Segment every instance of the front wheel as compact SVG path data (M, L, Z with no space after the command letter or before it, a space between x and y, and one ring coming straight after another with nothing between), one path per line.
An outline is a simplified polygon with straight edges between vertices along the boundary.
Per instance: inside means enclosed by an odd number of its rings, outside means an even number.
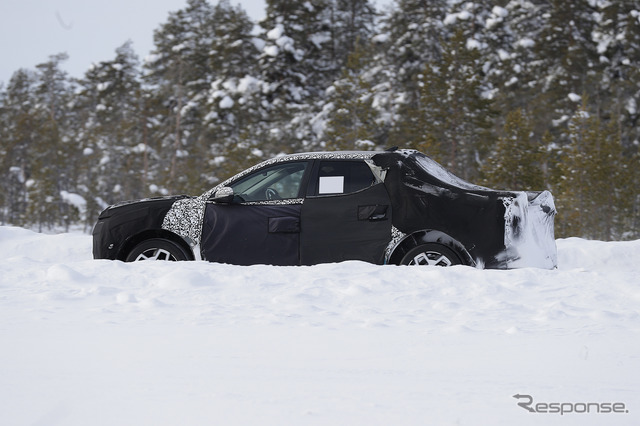
M400 262L403 265L420 265L447 266L458 265L462 263L459 257L455 253L454 251L443 245L435 243L427 243L416 247L407 252Z
M158 238L154 238L152 239L146 240L136 245L126 258L127 262L146 260L155 260L176 261L189 260L189 255L181 246L169 240Z

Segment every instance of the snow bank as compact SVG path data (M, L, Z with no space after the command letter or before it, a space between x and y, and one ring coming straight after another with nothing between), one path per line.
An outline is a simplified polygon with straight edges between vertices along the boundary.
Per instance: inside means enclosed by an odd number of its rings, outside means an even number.
M42 235L18 228L0 227L0 361L1 369L0 392L4 424L91 425L136 424L171 425L244 424L637 424L640 420L640 291L640 242L604 242L576 239L558 240L559 269L481 270L461 266L448 268L376 266L357 261L308 267L236 266L198 262L129 264L91 259L91 237L81 234ZM531 413L517 405L516 393L543 403L623 402L628 413Z

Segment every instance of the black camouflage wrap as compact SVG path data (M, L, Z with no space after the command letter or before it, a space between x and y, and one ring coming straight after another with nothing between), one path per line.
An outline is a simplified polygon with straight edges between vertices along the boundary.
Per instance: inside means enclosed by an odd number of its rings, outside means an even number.
M101 213L93 230L93 254L96 259L124 260L127 250L132 248L137 242L136 235L162 236L162 225L164 218L177 202L188 199L186 196L174 196L172 197L160 197L120 203L109 207Z
M412 150L397 150L390 152L341 152L293 154L268 160L248 169L197 197L167 197L120 204L107 209L101 214L94 230L94 258L121 259L132 246L146 236L169 238L190 249L195 258L244 265L263 263L278 265L306 265L347 260L361 260L373 263L400 263L404 255L416 246L427 243L442 244L452 249L464 264L487 268L535 267L552 268L558 264L553 231L555 208L549 191L534 192L498 191L467 183L452 175L423 154ZM366 162L376 178L371 187L351 194L317 196L310 192L302 198L235 204L215 203L211 199L217 190L253 172L278 163L302 160L354 160Z
M553 235L553 220L555 213L552 197L548 191L526 193L509 191L498 191L467 183L450 174L422 153L410 150L400 150L395 152L380 153L372 158L375 164L387 171L385 182L391 201L393 213L393 228L405 236L388 249L387 263L398 263L403 255L417 244L432 242L443 244L454 250L464 263L487 268L506 268L525 266L553 268L557 265L555 242ZM515 203L520 203L518 208L514 208Z

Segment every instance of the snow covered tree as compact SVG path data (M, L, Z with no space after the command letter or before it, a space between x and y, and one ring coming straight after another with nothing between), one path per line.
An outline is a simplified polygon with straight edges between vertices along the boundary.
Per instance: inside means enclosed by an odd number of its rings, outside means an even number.
M343 77L336 81L328 91L328 117L325 148L332 150L372 149L378 144L382 131L377 111L372 105L373 99L370 81L376 76L371 75L367 63L371 63L364 48L359 48L351 54L343 70Z
M271 136L264 127L262 121L266 116L265 108L261 105L263 82L250 75L246 75L242 77L232 76L215 81L212 85L208 101L209 113L205 118L208 135L207 139L212 142L208 164L211 173L204 176L204 180L211 185L224 179L259 161L264 159L265 154L262 150L267 145L272 145Z
M45 227L72 223L80 217L70 194L86 198L86 225L108 203L149 194L195 193L256 162L284 152L324 149L371 147L354 143L367 140L377 147L394 145L422 149L465 179L477 179L480 166L489 186L541 189L551 181L561 209L559 220L565 234L581 232L599 238L632 238L640 227L640 196L623 197L616 194L638 186L640 74L640 0L611 1L519 0L397 0L379 20L370 0L267 0L266 16L258 31L242 8L223 0L212 5L206 0L188 0L184 8L171 13L154 34L155 48L141 71L131 45L121 46L114 59L98 63L78 82L59 70L65 55L56 55L33 71L20 70L0 92L0 174L8 187L0 196L0 221ZM582 185L598 187L584 176L612 176L613 192L582 191ZM587 219L573 207L594 211L606 204L616 206L610 218L597 212L588 218L592 235L585 231ZM564 207L573 213L562 219ZM590 158L608 159L594 164Z
M422 134L420 138L413 141L414 147L431 151L435 157L453 172L466 179L472 178L477 173L478 159L485 151L491 137L492 117L496 114L491 107L492 101L482 95L482 76L478 74L480 55L474 46L469 46L461 30L457 30L453 37L444 45L441 62L428 63L420 80L421 86L420 108L412 113L417 115L416 121Z
M268 117L263 123L265 129L263 133L274 137L265 139L262 144L263 151L273 154L302 150L312 142L313 135L308 124L314 113L313 100L320 99L324 90L329 84L336 69L329 20L331 8L329 0L324 0L312 3L302 0L289 1L277 0L268 0L266 17L260 24L263 29L261 36L264 45L259 59L260 69L260 79L265 82L263 101Z
M546 167L545 160L546 148L534 136L530 117L521 109L510 112L507 116L503 132L488 157L484 162L480 170L484 185L497 189L516 190L540 190L547 189L547 183L545 179L545 171Z
M621 238L625 232L629 217L633 216L632 211L633 194L637 193L632 185L633 179L633 172L624 160L619 131L613 121L605 125L598 116L587 113L587 101L583 101L582 109L571 119L569 126L570 143L565 149L561 165L562 174L556 196L560 212L559 221L560 236L579 236L606 240Z
M310 124L324 106L325 91L340 75L342 69L359 40L367 40L373 30L374 8L368 0L324 0L311 3L305 0L288 1L270 0L267 4L267 17L260 23L264 30L262 37L264 44L260 58L261 80L265 82L264 103L267 107L268 118L265 122L266 133L276 135L275 146L265 146L265 151L274 153L313 149L318 146L318 135Z
M265 81L269 82L269 101L276 106L302 103L310 96L317 96L322 89L323 83L320 78L323 70L333 66L331 59L332 47L327 43L331 40L329 28L324 22L329 6L328 0L317 2L313 5L309 2L301 0L292 1L270 0L267 3L267 16L260 24L264 30L263 38L265 43L260 60L260 65ZM324 81L324 86L329 82Z
M212 6L205 0L188 0L186 8L170 14L168 20L154 34L155 51L146 65L147 70L146 81L152 87L156 102L163 106L154 108L159 111L164 108L163 113L154 118L158 124L152 137L159 140L158 147L161 151L162 169L166 170L164 177L159 183L168 190L182 192L188 188L188 182L198 180L193 174L196 170L188 160L200 158L203 154L203 143L201 139L200 124L206 113L203 107L209 87L214 78L211 68L212 62L209 54L215 34L211 18L213 14Z
M585 94L591 97L593 90L597 86L594 71L597 61L594 45L591 39L591 33L593 29L592 9L588 2L569 2L561 0L552 0L547 2L539 1L533 2L537 7L527 9L535 16L529 15L534 22L540 22L540 29L535 33L530 32L530 25L524 26L529 32L516 35L517 42L524 50L531 49L524 58L533 55L522 76L522 86L526 90L528 102L527 107L542 125L536 127L535 132L539 135L549 130L557 138L563 138L568 120L580 106L580 95Z
M211 52L213 80L209 87L203 108L207 113L203 120L203 138L206 151L204 164L211 172L202 177L204 181L211 185L233 174L262 159L262 152L259 148L266 137L262 122L266 116L266 109L262 102L263 83L259 78L258 59L259 53L258 42L252 33L254 26L244 10L239 7L231 7L227 1L223 1L214 7L212 19L215 29Z
M72 215L75 209L62 199L61 192L74 187L73 168L67 160L72 157L72 142L64 133L67 123L67 105L73 91L66 74L60 68L60 63L68 58L66 54L52 55L48 62L37 65L37 79L34 89L34 122L36 127L33 142L29 148L31 173L27 182L28 192L28 200L27 213L29 222L38 225L39 229L52 227L56 225L69 225L73 219Z
M619 118L619 125L623 144L627 150L636 151L640 133L637 124L640 114L637 107L640 100L640 0L629 0L625 1L597 2L598 11L593 13L595 21L595 27L592 33L593 42L597 44L598 66L600 80L596 86L592 98L593 102L598 104L599 114L603 120Z
M334 53L333 54L333 62L335 63L334 78L339 76L340 69L348 64L349 57L359 49L363 49L368 42L374 31L375 27L376 12L372 3L368 0L334 0L331 15L331 21L329 22Z
M449 33L443 24L448 8L447 0L424 1L420 0L397 0L387 15L382 18L380 33L373 39L381 44L384 52L378 59L382 68L380 72L388 79L387 98L389 113L387 119L390 130L388 145L415 146L422 138L422 129L418 122L421 115L421 78L426 64L439 62L442 58L442 43L449 38Z
M541 38L540 34L547 24L546 6L542 2L526 0L511 0L501 8L496 8L492 13L492 17L488 18L486 25L488 31L494 34L490 39L490 48L496 56L497 61L487 76L488 80L495 90L494 97L496 106L501 111L513 111L519 109L532 110L534 105L530 105L542 92L536 83L540 70L533 70L542 59L538 56L534 47ZM545 133L549 126L549 120L536 118L532 123L535 134L539 136ZM502 113L502 119L506 119L506 113ZM539 114L531 114L534 119Z
M258 70L257 59L258 52L255 38L252 33L254 24L241 6L231 6L228 0L222 0L212 8L211 23L213 30L213 36L208 54L214 79L230 77L239 77L256 74Z
M388 61L395 68L398 82L402 87L406 87L408 92L406 102L410 102L419 97L416 76L422 73L425 64L439 61L442 56L442 41L448 39L448 33L443 23L447 11L448 0L427 1L419 0L397 0L390 14L383 18L381 32L385 37L388 48Z
M7 223L17 225L23 225L27 223L26 213L28 198L28 188L27 183L31 176L30 150L33 145L37 129L35 113L35 76L32 72L21 69L14 73L5 91L3 90L0 95L0 151L0 169L4 189L0 194L0 223Z
M78 148L81 152L82 164L79 192L86 198L89 216L95 216L104 206L125 199L134 199L149 195L149 191L145 184L145 169L144 162L150 148L145 144L139 62L128 41L116 50L116 58L110 61L103 61L91 67L80 82L81 87L77 94L76 112L82 116L82 127L77 130Z
M242 8L233 6L226 0L212 6L205 0L189 0L186 8L170 14L168 21L155 32L154 39L156 47L152 60L145 65L148 71L146 81L153 90L156 111L161 112L153 119L156 123L151 138L159 141L160 160L164 163L160 167L168 171L162 185L169 190L183 192L199 191L203 188L200 172L217 157L228 143L227 136L218 132L226 119L231 120L228 109L233 97L212 101L213 86L233 85L246 76L254 76L257 72L257 51L252 34L253 24Z

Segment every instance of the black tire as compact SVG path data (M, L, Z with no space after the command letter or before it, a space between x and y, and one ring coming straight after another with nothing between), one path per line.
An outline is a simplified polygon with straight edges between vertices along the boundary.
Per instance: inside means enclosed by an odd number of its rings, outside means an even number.
M152 238L144 241L135 246L127 256L125 261L129 262L145 260L156 260L177 261L188 260L191 258L184 248L172 241L160 238Z
M449 266L462 264L462 263L458 255L451 249L441 244L435 243L425 243L414 248L407 252L400 262L401 265L422 265L445 266Z

